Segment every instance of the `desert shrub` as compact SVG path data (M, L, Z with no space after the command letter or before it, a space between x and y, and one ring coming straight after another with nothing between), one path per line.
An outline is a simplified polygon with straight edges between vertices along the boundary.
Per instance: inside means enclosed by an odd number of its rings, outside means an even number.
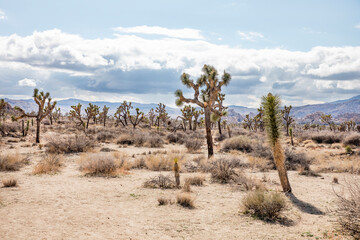
M211 178L213 182L226 183L228 183L236 178L237 174L234 169L233 163L228 159L223 158L219 158L211 163L210 174L211 172Z
M122 134L122 136L121 134L117 140L117 144L129 145L133 145L135 141L134 136L130 134Z
M274 166L273 165L268 159L260 157L249 156L248 158L249 162L249 166L252 168L256 168L260 171L263 172L267 171L271 169L273 169Z
M238 136L228 139L225 140L222 146L222 150L226 152L230 151L231 150L237 150L248 153L253 151L253 148L254 142L250 139L244 136Z
M158 176L151 178L144 182L143 187L148 188L154 188L167 189L171 189L176 187L174 180L171 179L173 178L169 176L165 176L161 174L158 175Z
M312 134L311 139L317 143L323 143L328 144L339 143L342 141L343 137L343 135L339 133L329 132L321 131L323 132L319 132Z
M203 142L201 140L197 139L192 139L188 138L185 142L185 145L189 152L194 152L199 150L202 146Z
M143 146L148 147L154 148L158 148L163 147L164 140L163 142L162 138L158 135L152 135L146 134L148 135L145 135L144 143Z
M266 192L262 190L258 190L256 191L250 192L243 198L242 203L243 212L257 218L268 221L273 221L279 218L280 213L283 211L286 206L286 203L284 197L278 193L274 192Z
M194 205L194 198L188 193L182 192L184 193L181 193L177 194L176 199L177 204L178 204L183 207L192 209L192 208L196 207Z
M171 133L167 135L167 139L169 142L170 143L176 143L183 144L187 138L187 137L184 133L178 132L173 133L175 132Z
M302 152L296 152L290 149L291 148L286 148L285 151L285 155L286 159L285 161L286 169L289 170L296 170L300 168L302 168L305 170L309 170L310 168L310 164L312 161L312 159L308 157L306 153Z
M266 144L263 142L256 142L258 143L254 144L254 150L250 154L255 157L268 159L271 162L273 162L273 154L270 147Z
M338 206L337 213L339 217L338 221L341 227L348 233L356 239L360 239L360 184L354 181L349 183L347 180L346 185L346 194L340 194L336 193L338 200Z
M252 178L247 177L244 173L241 172L237 174L237 175L234 179L235 187L236 189L244 191L255 190L263 190L267 189L265 187L258 179Z
M89 149L93 147L95 145L84 135L57 135L49 137L48 142L46 145L48 154L49 153L55 154L66 153L70 153L85 152Z
M171 199L163 197L159 197L158 200L158 205L160 206L169 205L167 204L172 204Z
M200 175L196 175L198 176L193 176L185 178L185 183L188 183L189 185L202 186L203 186L204 180L205 182L205 177Z
M1 124L0 123L0 128L3 132L8 133L13 133L20 132L21 130L21 124L17 122L5 122Z
M185 182L182 188L182 191L185 192L191 192L191 187L190 182L185 180Z
M13 178L9 179L4 179L2 180L3 186L7 188L8 187L16 187L17 185L17 180Z
M347 145L346 147L345 145L345 152L348 154L352 153L353 151L351 147L352 146Z
M150 170L157 171L168 171L172 170L173 164L173 160L175 160L170 158L166 155L162 154L158 154L154 155L147 155L144 159L146 167Z
M45 156L44 157L34 168L32 173L35 174L54 174L58 172L59 172L60 168L62 165L62 159L60 155L53 154L49 154Z
M21 156L20 154L16 153L17 154L0 155L0 171L17 171L24 165L29 163L29 159L26 157Z
M219 134L216 138L215 136L215 140L219 142L225 140L227 138L225 134Z
M82 156L82 159L80 163L80 171L84 172L86 174L84 175L95 176L116 176L116 172L117 166L116 166L114 157L108 154L94 153L92 154L87 154L84 156Z
M97 141L103 142L114 139L115 137L114 133L109 131L99 131L101 132L97 133L96 137Z
M344 145L349 145L360 146L360 133L353 133L349 135L344 139Z

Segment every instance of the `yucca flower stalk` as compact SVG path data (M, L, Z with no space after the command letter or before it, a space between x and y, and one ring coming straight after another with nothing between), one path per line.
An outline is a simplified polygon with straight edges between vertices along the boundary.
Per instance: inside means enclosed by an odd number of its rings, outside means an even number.
M283 149L281 145L281 138L282 118L282 114L280 109L281 101L280 97L277 95L272 95L270 92L267 96L263 96L261 105L264 110L264 121L268 139L273 152L274 161L277 169L282 187L284 192L291 192L291 187L289 182L285 165L285 157Z

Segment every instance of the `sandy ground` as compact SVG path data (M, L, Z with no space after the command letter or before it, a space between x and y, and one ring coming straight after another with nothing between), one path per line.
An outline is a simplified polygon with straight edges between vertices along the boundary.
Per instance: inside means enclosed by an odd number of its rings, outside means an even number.
M163 196L175 199L180 190L147 189L142 187L143 182L150 177L158 175L158 172L146 170L131 170L129 174L117 178L85 177L79 170L78 160L79 154L67 154L64 161L65 165L58 174L35 176L30 173L44 152L36 147L19 147L25 143L0 144L1 152L30 153L30 164L15 172L0 172L0 179L12 177L17 178L19 186L14 188L0 188L0 239L193 239L329 239L323 235L336 229L335 215L331 210L336 208L334 190L340 191L344 179L353 178L360 180L359 176L344 174L322 174L322 178L300 176L296 171L290 171L289 176L294 195L287 198L287 209L284 215L288 219L283 223L267 223L242 214L240 210L240 203L246 192L237 190L233 186L210 183L210 176L206 175L206 185L201 187L192 187L192 194L195 198L195 209L186 209L175 204L158 207L157 197ZM280 190L277 172L273 171L262 173L247 170L246 175L260 179L268 179L265 183L267 188L273 190ZM120 151L127 152L129 156L151 150L155 151L158 149L136 148L132 147L122 148L114 144L104 144L109 148ZM168 145L159 151L175 149L183 152L184 146ZM181 173L181 179L196 173ZM341 184L333 184L332 180L336 176ZM8 149L12 144L15 149ZM346 239L341 237L336 239Z

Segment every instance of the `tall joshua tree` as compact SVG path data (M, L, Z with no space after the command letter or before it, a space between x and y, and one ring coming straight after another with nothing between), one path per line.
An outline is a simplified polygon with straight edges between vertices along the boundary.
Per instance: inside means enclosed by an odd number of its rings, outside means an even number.
M185 98L182 91L180 89L176 90L175 95L177 97L176 102L177 105L180 106L184 103L192 103L197 105L204 109L205 117L205 122L206 134L208 149L208 158L212 157L214 153L213 146L213 142L211 130L211 113L212 113L219 117L224 115L226 112L221 112L216 109L216 99L218 95L221 91L222 86L228 85L231 79L231 75L225 71L220 81L217 70L212 66L208 65L204 65L202 69L203 73L198 79L195 84L190 78L190 75L185 73L181 74L181 81L185 86L194 90L194 98ZM201 95L199 94L201 89ZM199 88L203 87L203 89Z
M128 118L130 122L133 126L134 130L138 124L142 121L144 117L144 113L139 110L139 108L136 108L136 115L131 115L129 110L128 112Z
M108 116L107 116L109 109L109 107L105 107L107 106L105 104L101 113L100 112L100 117L103 122L104 128L106 125L106 120Z
M225 101L225 94L219 93L217 98L216 100L217 104L216 105L217 109L221 112L225 111L228 107L225 107L223 104L224 99ZM218 124L218 128L219 134L222 134L221 127L221 117L219 117Z
M283 110L281 111L283 115L283 120L285 121L286 127L286 135L289 136L289 127L295 120L294 118L290 116L290 112L292 108L291 104L288 108L286 105L285 105Z
M327 114L322 114L321 117L321 122L322 122L329 125L330 131L334 130L332 128L333 123L332 120L332 116L331 114L325 115Z
M117 120L117 124L119 121L124 127L128 125L128 112L133 108L130 101L130 103L127 103L127 101L123 101L123 102L117 109L116 114L115 112L114 116Z
M194 112L196 109L190 105L185 105L181 110L183 117L183 118L186 122L187 120L189 124L189 130L192 130L192 120L194 113Z
M71 106L72 110L70 110L69 115L70 113L70 118L80 127L85 131L86 126L85 122L84 122L82 117L81 110L82 105L79 102L78 105Z
M199 116L204 114L204 113L203 109L199 109L201 110L195 110L193 114L194 117L193 130L196 131L198 123L198 120Z
M280 108L281 101L279 95L272 95L270 92L267 96L263 96L261 105L264 110L264 121L268 139L272 149L275 164L278 171L279 176L282 187L284 192L291 192L291 187L288 179L287 172L285 166L285 157L283 149L280 141L281 137L282 121L282 116Z
M38 111L37 113L33 113L27 114L24 110L19 107L16 106L15 109L20 112L20 116L17 119L26 117L31 118L35 118L37 126L36 131L36 143L40 143L40 125L42 120L52 112L56 105L56 101L55 100L52 104L51 101L50 92L44 93L43 91L39 92L39 90L35 88L34 91L33 97L35 102L38 106Z

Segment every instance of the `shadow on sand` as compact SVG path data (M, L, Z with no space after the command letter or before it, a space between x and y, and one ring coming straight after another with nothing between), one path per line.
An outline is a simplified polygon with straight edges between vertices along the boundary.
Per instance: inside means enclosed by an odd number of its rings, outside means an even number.
M326 214L319 209L314 206L299 199L292 193L286 193L286 195L297 208L303 212L310 214L319 215L323 215Z

